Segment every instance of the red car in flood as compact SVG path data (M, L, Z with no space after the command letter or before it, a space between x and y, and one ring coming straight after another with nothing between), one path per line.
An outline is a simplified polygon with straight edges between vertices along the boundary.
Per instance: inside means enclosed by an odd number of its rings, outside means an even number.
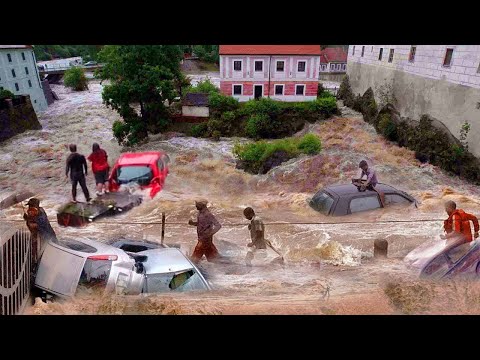
M126 153L122 154L115 164L111 172L109 179L109 190L115 192L119 190L120 186L133 182L139 184L142 189L150 189L150 197L153 198L164 186L165 180L169 172L168 166L170 161L168 155L162 152L155 152Z

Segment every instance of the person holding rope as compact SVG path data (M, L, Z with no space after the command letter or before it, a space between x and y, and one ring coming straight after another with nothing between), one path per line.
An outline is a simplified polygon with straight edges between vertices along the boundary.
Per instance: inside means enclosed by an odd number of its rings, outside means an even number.
M263 221L260 217L256 215L254 210L250 207L246 207L243 212L246 219L250 220L248 227L250 231L251 242L246 245L249 247L245 260L247 266L252 266L252 261L256 255L262 259L266 259L267 253L267 246L269 247L280 256L280 259L283 264L283 258L277 250L273 248L272 244L267 240L265 238L265 227Z
M384 194L380 191L375 188L378 183L376 172L373 168L369 168L368 164L364 159L359 163L359 167L361 170L357 177L352 179L352 184L358 186L360 191L370 190L377 192L380 198L383 207L385 207ZM366 175L366 182L363 182L362 179Z

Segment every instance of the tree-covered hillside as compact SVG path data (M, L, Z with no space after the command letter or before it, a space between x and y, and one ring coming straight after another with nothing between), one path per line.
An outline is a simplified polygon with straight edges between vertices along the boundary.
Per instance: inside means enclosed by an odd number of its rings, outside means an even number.
M97 53L100 51L103 45L34 45L34 50L37 61L43 61L50 60L58 58L64 58L80 56L82 57L84 61L96 60Z

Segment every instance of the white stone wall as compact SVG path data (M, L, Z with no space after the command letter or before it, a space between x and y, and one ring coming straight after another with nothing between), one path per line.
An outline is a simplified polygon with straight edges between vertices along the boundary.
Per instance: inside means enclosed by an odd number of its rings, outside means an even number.
M471 87L480 88L480 45L416 45L416 54L413 62L409 62L410 45L349 45L347 64L352 62L371 65L399 70L412 74L438 80L444 80L453 83ZM447 48L453 48L452 64L448 67L443 66L445 56ZM394 49L394 55L392 63L388 62L390 49ZM380 48L383 48L383 56L381 61L378 60ZM361 56L362 46L365 46L364 57ZM355 46L355 53L353 56L353 47Z
M208 117L209 115L209 109L208 107L188 106L182 106L182 114L183 116L202 117Z

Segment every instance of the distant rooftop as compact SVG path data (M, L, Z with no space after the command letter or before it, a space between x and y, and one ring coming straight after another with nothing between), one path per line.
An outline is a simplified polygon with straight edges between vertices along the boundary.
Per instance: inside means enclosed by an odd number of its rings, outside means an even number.
M320 55L321 52L320 45L220 45L219 50L219 55Z
M182 103L182 105L187 106L208 106L208 94L204 93L187 93Z
M338 62L346 62L347 60L347 55L346 51L342 48L341 47L337 47L335 48L328 48L324 49L321 53L320 60L321 63Z

